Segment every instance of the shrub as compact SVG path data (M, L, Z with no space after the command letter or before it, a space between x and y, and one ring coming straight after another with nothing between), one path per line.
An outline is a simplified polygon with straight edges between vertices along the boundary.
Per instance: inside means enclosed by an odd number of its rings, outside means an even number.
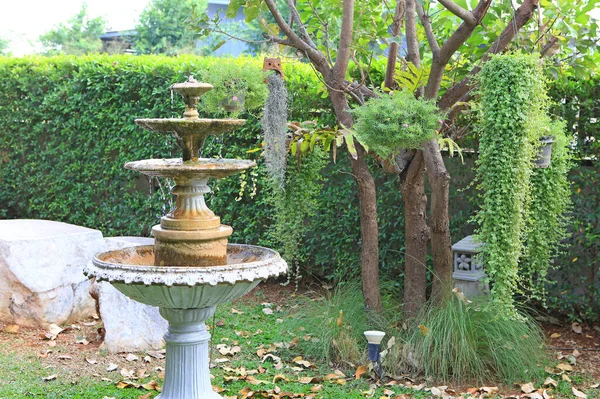
M396 152L403 148L413 149L420 148L423 143L435 137L436 130L439 126L441 115L434 102L415 98L413 94L406 91L394 91L369 100L363 105L353 110L356 120L353 129L359 141L384 159L392 159Z

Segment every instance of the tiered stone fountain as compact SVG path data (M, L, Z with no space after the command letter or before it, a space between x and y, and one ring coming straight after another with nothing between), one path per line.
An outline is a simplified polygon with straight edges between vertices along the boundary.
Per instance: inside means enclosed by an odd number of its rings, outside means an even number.
M152 229L155 240L155 246L140 246L102 253L96 256L85 272L100 281L107 281L124 294L137 301L160 308L160 313L170 323L165 339L167 348L164 387L157 399L216 399L222 397L212 390L209 371L208 344L210 337L204 322L215 313L216 305L242 297L263 280L283 273L288 269L286 264L276 251L256 246L228 244L228 238L232 233L232 227L220 224L220 219L205 205L204 194L211 192L206 182L211 178L222 178L255 166L254 161L231 159L198 159L199 152L208 136L223 134L243 125L246 120L234 119L199 119L197 108L200 96L212 88L210 84L200 83L191 78L187 82L173 85L171 89L183 97L187 109L181 119L137 119L136 123L147 130L172 134L183 149L183 157L176 159L152 159L126 163L124 168L138 171L149 176L172 178L176 183L171 193L177 196L175 209L161 218L161 222Z

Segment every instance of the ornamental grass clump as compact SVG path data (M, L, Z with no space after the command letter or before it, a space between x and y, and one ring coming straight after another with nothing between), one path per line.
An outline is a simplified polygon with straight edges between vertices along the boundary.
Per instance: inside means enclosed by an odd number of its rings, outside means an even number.
M409 149L416 149L421 147L423 143L434 138L441 118L441 114L433 101L414 98L413 94L406 91L394 91L369 100L363 105L353 111L356 118L356 122L353 127L355 135L359 142L373 151L379 156L390 161L402 148Z
M506 319L498 316L503 310L502 305L483 297L481 302L470 303L461 293L457 293L440 305L432 305L421 313L409 328L405 349L405 362L413 371L421 373L435 381L472 384L496 382L512 383L531 380L543 375L545 367L550 361L545 350L543 333L535 321L522 312L518 318Z

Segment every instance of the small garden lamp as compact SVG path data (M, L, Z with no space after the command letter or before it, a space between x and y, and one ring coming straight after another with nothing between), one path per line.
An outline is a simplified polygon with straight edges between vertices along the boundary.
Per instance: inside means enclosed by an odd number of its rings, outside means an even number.
M385 335L385 332L379 331L367 331L363 333L367 339L368 343L368 359L372 362L374 371L380 379L383 377L383 371L381 361L380 350L380 346L381 342Z

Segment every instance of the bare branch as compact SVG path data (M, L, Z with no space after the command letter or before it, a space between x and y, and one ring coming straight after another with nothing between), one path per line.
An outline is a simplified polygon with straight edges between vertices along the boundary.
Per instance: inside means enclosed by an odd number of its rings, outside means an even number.
M337 54L336 62L333 68L333 74L334 80L341 83L345 79L351 52L350 48L352 41L354 13L354 0L343 0L343 11L340 37Z
M312 40L307 32L306 27L302 22L296 7L292 0L287 0L288 6L292 19L296 21L301 36L304 40L308 44L315 49L317 49L317 47Z
M451 0L439 0L439 3L443 5L446 9L464 21L466 24L474 26L478 24L479 22L473 13L461 7L455 3Z
M434 57L439 53L440 48L437 40L433 31L430 16L426 14L422 3L418 2L416 6L417 13L422 24L424 28L429 45L431 50Z
M329 70L329 66L323 53L313 47L296 34L284 19L276 5L274 0L264 0L280 29L288 38L287 43L281 43L288 45L304 52L307 56L315 65L322 74L328 74Z
M415 15L416 11L415 6L415 0L406 0L406 9L405 13L406 31L407 53L406 60L413 63L415 66L420 67L420 57Z
M520 7L516 10L512 20L507 25L505 29L490 47L477 66L475 66L463 80L452 87L440 98L439 107L443 110L450 108L455 103L468 94L471 89L471 80L481 69L483 64L494 54L504 51L516 34L531 18L539 0L524 0Z
M395 70L398 51L399 46L397 42L392 42L389 46L385 79L384 85L391 89L394 84L394 74ZM403 18L404 16L404 10L405 4L404 0L397 0L392 27L392 35L396 37L399 36Z
M558 40L559 39L555 36L552 36L550 40L545 44L540 52L541 56L546 56L553 47L557 44Z
M425 90L425 96L429 99L436 99L440 88L445 68L453 55L472 34L477 25L483 18L491 4L491 0L480 0L472 14L476 19L477 23L474 24L463 22L459 27L441 47L437 55L434 55L432 66Z

